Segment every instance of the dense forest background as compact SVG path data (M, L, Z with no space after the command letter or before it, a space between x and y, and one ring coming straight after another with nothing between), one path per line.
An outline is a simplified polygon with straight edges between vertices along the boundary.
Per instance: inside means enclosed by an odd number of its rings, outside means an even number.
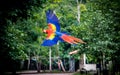
M46 17L45 12L46 11L50 9L55 11L55 13L58 17L61 27L61 31L65 31L74 36L80 38L86 42L86 44L79 44L75 46L66 43L60 42L58 47L57 45L56 45L52 47L52 57L56 56L60 56L61 58L65 58L69 57L68 53L74 50L79 50L79 54L73 55L76 59L80 59L80 54L85 53L91 55L93 55L88 59L90 59L96 63L101 63L101 61L105 61L102 63L105 64L109 62L110 61L112 61L112 66L111 71L114 73L120 71L119 66L120 68L120 14L120 9L119 5L120 1L118 0L110 0L112 1L106 0L1 0L0 3L0 56L0 68L2 68L1 72L8 71L12 70L13 71L20 68L19 66L21 61L27 60L31 57L38 57L37 61L44 61L41 63L48 64L48 60L40 59L43 58L47 59L48 57L48 53L49 47L45 47L41 46L42 41L44 40L46 36L42 31L43 29L47 27ZM57 50L59 46L59 53ZM106 65L102 66L106 68ZM77 8L80 7L79 9Z

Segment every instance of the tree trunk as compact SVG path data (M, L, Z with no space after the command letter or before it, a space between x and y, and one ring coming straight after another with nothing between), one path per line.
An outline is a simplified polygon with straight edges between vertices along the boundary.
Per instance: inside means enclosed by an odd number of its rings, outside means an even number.
M51 46L49 49L49 70L51 71L52 70L52 66L51 55Z
M39 61L37 64L37 72L40 73L41 67L41 63Z
M78 13L77 14L77 19L80 24L80 7L79 2L80 1L76 0L77 4L77 9Z
M30 66L30 49L28 52L29 57L28 58L27 70L29 70Z
M80 54L80 58L79 65L81 71L84 66L84 58L83 53L81 56Z
M80 3L79 2L78 0L76 0L77 4L77 12L78 10L77 15L77 19L80 24L80 13L81 15L80 10L80 4L82 1L83 0L80 0Z
M20 68L22 71L24 64L24 60L21 60L20 64Z

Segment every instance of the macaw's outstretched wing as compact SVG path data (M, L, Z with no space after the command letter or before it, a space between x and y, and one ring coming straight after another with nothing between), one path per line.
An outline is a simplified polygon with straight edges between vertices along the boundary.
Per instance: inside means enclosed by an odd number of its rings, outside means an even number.
M51 40L49 39L45 39L42 44L42 46L52 46L56 44L57 44L58 40L58 37L55 37L55 38Z
M48 25L50 25L56 28L54 29L59 32L60 32L60 28L59 21L57 17L53 12L52 10L48 10L46 13L46 16Z
M48 25L48 29L44 31L47 33L47 37L46 40L43 41L42 45L45 46L51 46L57 44L57 43L59 39L56 35L56 31L59 32L60 31L60 27L59 22L57 16L52 12L54 11L49 10L46 12L46 16Z

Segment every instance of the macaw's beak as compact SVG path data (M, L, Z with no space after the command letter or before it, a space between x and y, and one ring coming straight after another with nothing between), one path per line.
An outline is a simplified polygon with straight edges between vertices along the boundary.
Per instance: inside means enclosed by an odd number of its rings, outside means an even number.
M43 32L46 33L46 30L44 28Z

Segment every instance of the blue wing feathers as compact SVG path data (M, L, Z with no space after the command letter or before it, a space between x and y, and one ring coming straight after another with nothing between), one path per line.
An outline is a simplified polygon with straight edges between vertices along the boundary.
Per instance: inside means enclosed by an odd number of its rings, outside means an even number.
M56 31L60 31L60 27L58 18L57 17L53 12L52 10L48 10L46 13L47 21L47 23L51 23L55 25L56 27Z
M56 44L57 43L51 40L44 40L42 44L42 46L51 46Z
M58 37L55 37L53 40L47 39L43 41L42 46L52 46L56 44L57 44L57 43L59 39Z

